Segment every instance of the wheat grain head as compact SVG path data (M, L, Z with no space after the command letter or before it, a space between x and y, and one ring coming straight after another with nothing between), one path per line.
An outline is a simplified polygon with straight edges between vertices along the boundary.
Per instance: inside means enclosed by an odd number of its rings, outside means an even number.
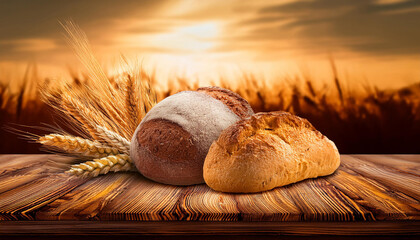
M88 157L101 158L110 155L115 155L120 154L119 150L116 148L105 146L97 141L93 141L85 139L78 137L56 134L51 134L40 137L37 141L47 147L51 147L68 153L82 155Z
M125 138L121 136L117 133L107 129L104 127L97 125L96 130L99 134L100 138L104 140L109 146L116 148L121 152L127 154L129 154L130 142Z
M107 174L108 172L131 171L136 171L135 167L131 161L130 157L126 154L120 154L116 155L112 155L98 159L96 159L79 164L74 165L65 173L86 177L95 177L101 174Z

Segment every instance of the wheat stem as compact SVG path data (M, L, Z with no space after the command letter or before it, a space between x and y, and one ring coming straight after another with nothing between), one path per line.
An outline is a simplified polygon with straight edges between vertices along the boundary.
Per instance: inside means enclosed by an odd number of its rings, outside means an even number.
M44 145L50 147L54 147L66 152L71 153L79 154L84 156L98 158L104 157L110 155L115 155L120 153L117 148L105 146L97 141L93 141L85 139L78 137L56 134L50 134L40 137L37 141Z
M135 167L131 161L130 157L126 154L120 154L116 155L112 155L98 159L95 159L91 161L87 161L83 163L74 165L66 172L70 174L75 175L86 177L95 177L101 174L107 174L108 172L131 171L136 171Z

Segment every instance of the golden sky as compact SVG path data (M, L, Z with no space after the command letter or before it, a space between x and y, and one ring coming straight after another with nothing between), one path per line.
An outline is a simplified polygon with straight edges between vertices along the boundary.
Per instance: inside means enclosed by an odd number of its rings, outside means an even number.
M216 79L221 76L233 80L243 72L251 73L271 81L304 74L318 80L327 80L331 79L330 56L336 61L341 78L351 83L358 84L367 80L381 87L396 87L420 81L420 0L284 0L280 1L186 0L141 1L137 0L118 1L114 0L65 1L45 0L11 0L0 2L0 74L20 69L35 61L42 75L56 78L68 72L68 66L78 71L82 69L64 39L64 31L58 22L71 19L85 31L99 60L109 69L118 66L119 56L123 54L129 58L141 60L145 68L155 68L160 80L181 76L191 79Z

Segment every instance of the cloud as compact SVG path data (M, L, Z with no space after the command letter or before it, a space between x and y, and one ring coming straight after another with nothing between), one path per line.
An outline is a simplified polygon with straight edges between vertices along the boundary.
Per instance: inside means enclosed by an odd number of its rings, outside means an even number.
M34 52L47 51L56 49L57 45L56 44L52 39L34 38L30 38L26 39L21 39L10 41L12 40L6 40L0 41L0 45L5 45L5 46L9 45L12 49L13 50L17 52Z
M144 0L140 1L130 0L126 0L122 3L116 0L91 0L87 1L81 0L66 1L44 0L16 0L12 1L0 1L0 54L0 58L14 57L12 55L26 49L29 53L35 48L41 49L51 45L53 41L60 50L66 45L62 35L64 32L58 21L71 19L79 25L88 33L90 38L101 43L112 43L112 37L122 33L120 31L134 31L147 33L161 31L165 30L165 27L159 26L153 27L149 25L142 27L140 21L148 21L156 15L158 11L171 3L171 1L162 1ZM121 24L121 22L129 22L130 19L135 19L140 23L137 27L129 24ZM35 41L29 41L32 39L43 39L45 42ZM28 43L26 47L22 46L22 43ZM39 44L36 48L34 44ZM49 41L47 45L45 41Z
M162 1L146 0L128 0L121 2L117 0L62 1L46 0L15 0L13 1L0 1L0 59L17 58L25 59L25 53L50 54L51 57L69 50L66 46L58 20L72 19L86 32L94 47L102 52L135 51L139 53L166 52L170 54L188 53L188 44L184 47L176 44L185 36L190 35L179 30L209 22L216 22L220 31L213 39L196 41L200 44L189 44L208 53L249 53L253 56L258 55L267 60L294 55L317 54L344 52L353 52L371 55L410 55L420 53L420 31L417 26L420 21L420 0L283 0L251 1L247 2L231 0L213 1L166 0Z
M245 21L239 23L240 27L246 27L250 29L245 38L261 41L273 40L282 41L294 41L297 49L322 52L329 51L338 51L340 48L368 54L420 54L420 31L418 27L420 20L420 1L413 0L405 1L392 1L382 2L371 0L306 0L268 6L260 8L256 16Z

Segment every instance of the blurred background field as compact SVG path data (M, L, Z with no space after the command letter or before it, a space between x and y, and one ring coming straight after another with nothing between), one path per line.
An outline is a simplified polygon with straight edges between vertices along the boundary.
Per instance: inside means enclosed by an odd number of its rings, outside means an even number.
M333 62L331 64L332 78L316 85L310 76L299 76L267 82L249 73L240 74L234 81L222 77L210 83L236 92L249 101L255 112L274 111L288 111L307 119L320 131L335 142L341 153L420 153L420 83L410 85L393 90L379 89L374 86L367 84L357 87L351 85L346 81L341 80ZM29 142L25 139L7 130L7 126L32 133L45 134L50 131L36 128L44 125L55 126L61 122L55 111L42 102L38 91L40 87L46 88L53 87L56 83L50 79L39 79L35 66L29 65L22 79L17 80L17 87L12 88L12 80L0 79L0 123L2 127L0 131L0 153L39 153L40 144ZM179 91L186 90L194 90L202 85L199 81L180 77L176 77L168 80L167 84L159 83L152 72L148 72L142 69L137 69L141 74L143 80L151 82L160 100ZM73 76L68 85L76 88L82 84L91 84L87 77ZM118 90L118 74L109 77Z
M118 55L141 62L135 70L141 72L143 79L151 82L158 95L158 100L182 90L195 89L202 86L215 85L233 90L248 100L256 112L265 111L288 111L308 119L315 127L335 142L341 153L420 153L420 32L418 26L420 19L420 1L416 0L278 0L256 1L231 0L217 1L165 0L160 1L138 0L132 1L104 0L75 1L31 0L0 1L0 67L0 153L38 153L40 146L7 131L5 127L40 134L50 133L53 126L66 126L62 119L40 100L39 87L52 88L65 82L74 88L91 83L88 76L92 69L86 63L96 58L117 89L122 74L133 71L119 64ZM80 39L90 43L92 55L85 59L70 46L63 24L69 21L77 25L87 34L71 35L77 48L88 49L79 44Z

